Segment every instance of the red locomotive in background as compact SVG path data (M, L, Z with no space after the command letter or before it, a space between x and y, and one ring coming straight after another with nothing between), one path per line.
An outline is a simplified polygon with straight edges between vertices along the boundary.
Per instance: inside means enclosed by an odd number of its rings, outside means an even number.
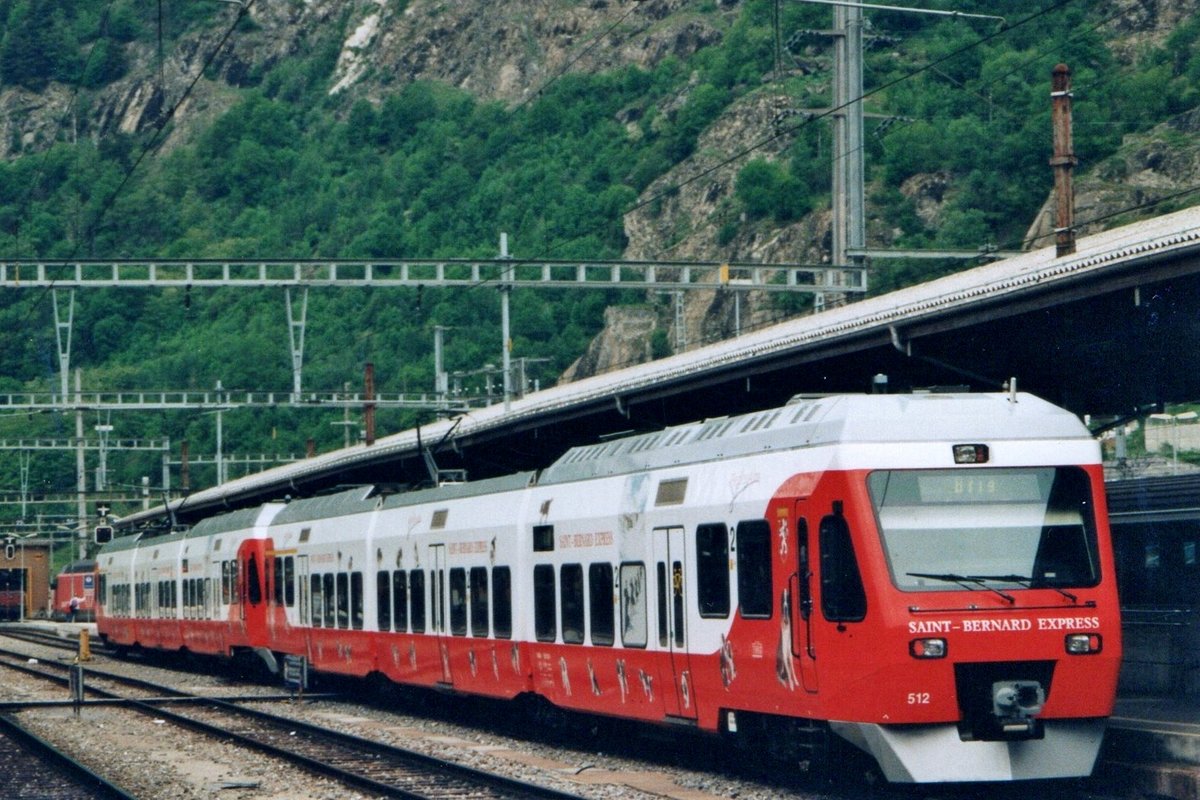
M63 568L51 583L51 618L58 621L87 622L96 620L96 594L97 570L95 560L77 560Z
M573 711L694 727L760 753L807 761L832 734L871 754L888 780L907 782L1029 779L1090 774L1112 706L1121 654L1120 623L1098 445L1076 417L1027 394L827 396L745 416L711 420L571 450L543 471L397 494L366 486L324 497L271 503L205 519L187 531L153 538L121 537L100 553L100 632L111 644L218 654L256 653L272 665L283 655L304 656L315 670L503 698L534 695Z

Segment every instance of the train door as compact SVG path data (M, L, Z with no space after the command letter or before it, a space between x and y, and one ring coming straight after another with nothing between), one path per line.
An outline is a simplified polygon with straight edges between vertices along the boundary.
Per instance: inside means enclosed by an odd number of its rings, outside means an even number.
M239 596L244 633L252 639L263 635L266 627L267 608L264 581L266 569L260 540L246 540L239 549L238 560Z
M685 551L685 533L683 527L668 527L654 529L659 632L659 640L669 653L672 687L664 692L664 703L669 716L696 718L696 709L693 694L687 638L687 607L688 585Z
M818 691L818 680L816 666L817 651L813 638L813 581L812 560L813 548L802 502L797 502L793 519L795 564L789 584L789 596L784 613L788 614L791 631L793 663L799 664L800 682L808 692ZM780 531L780 538L785 541L788 537L786 531Z
M311 625L311 604L309 559L308 555L298 555L296 559L296 584L298 592L297 604L298 603L299 624L306 627Z
M448 684L452 683L446 613L447 602L446 597L448 588L446 578L447 560L445 544L430 545L431 558L430 587L431 616L432 630L436 637L440 656L442 674L441 681Z

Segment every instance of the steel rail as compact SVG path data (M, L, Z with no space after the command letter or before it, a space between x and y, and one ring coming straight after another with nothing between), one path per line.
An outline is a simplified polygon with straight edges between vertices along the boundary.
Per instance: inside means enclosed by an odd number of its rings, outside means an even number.
M0 714L0 764L4 767L0 775L0 791L7 800L21 800L25 798L69 798L73 800L136 800L135 796L99 775L73 757L60 750L50 742L24 726L10 714ZM23 784L26 774L36 786L27 793ZM53 776L61 777L63 781L54 786Z
M197 732L287 760L314 773L379 794L409 800L440 800L444 798L479 798L483 800L580 800L580 796L483 771L417 752L322 728L313 724L239 706L231 699L203 697L142 679L89 669L91 676L158 693L152 698L122 698L108 690L90 686L86 690L112 700L121 700L133 709ZM2 666L64 684L67 679L48 671L68 670L70 665L48 662L37 666L3 661ZM173 711L162 706L169 703L186 704L187 708ZM246 731L248 720L260 728L258 736ZM199 718L223 715L225 724ZM259 703L276 698L249 698ZM25 656L0 649L0 654Z

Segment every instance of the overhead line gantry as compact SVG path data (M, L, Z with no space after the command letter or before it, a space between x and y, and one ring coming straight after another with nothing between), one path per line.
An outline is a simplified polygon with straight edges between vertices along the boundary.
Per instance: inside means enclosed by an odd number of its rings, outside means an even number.
M176 287L184 288L369 286L374 287L473 287L490 284L520 288L641 288L657 290L730 288L765 291L866 292L865 268L841 267L820 264L695 261L585 261L498 259L364 260L130 260L0 261L0 288L43 288Z

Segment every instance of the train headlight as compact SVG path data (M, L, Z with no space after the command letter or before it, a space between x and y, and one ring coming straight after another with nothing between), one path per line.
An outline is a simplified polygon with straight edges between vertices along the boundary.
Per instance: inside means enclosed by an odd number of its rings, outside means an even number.
M944 658L947 653L947 649L946 640L942 638L923 638L910 641L909 649L911 654L914 658L927 659L937 659Z
M1101 652L1102 648L1102 638L1100 634L1093 633L1089 634L1079 633L1074 634L1068 634L1065 639L1065 648L1067 653L1076 655L1093 654Z

